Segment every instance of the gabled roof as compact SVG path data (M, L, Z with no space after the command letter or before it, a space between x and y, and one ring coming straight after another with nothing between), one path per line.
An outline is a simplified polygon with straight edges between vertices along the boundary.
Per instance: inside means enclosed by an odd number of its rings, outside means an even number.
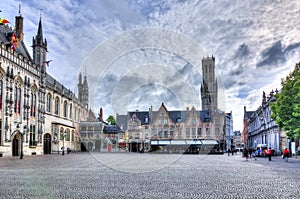
M149 114L149 111L136 111L134 112L128 112L128 114L129 118L127 119L130 119L134 116L132 115L136 115L137 118L140 122L141 120L141 122L142 125L146 125L150 123L151 121Z

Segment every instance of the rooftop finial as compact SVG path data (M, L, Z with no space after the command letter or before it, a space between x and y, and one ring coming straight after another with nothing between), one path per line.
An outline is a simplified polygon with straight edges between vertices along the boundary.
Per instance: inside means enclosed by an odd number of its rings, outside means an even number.
M42 13L43 9L40 9L40 19L42 19Z
M21 4L19 4L19 14L21 17Z

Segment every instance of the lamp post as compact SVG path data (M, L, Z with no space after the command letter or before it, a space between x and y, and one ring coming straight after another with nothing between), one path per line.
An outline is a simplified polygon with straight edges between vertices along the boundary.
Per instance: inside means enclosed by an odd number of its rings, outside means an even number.
M64 155L64 140L66 135L66 131L64 131L63 136L63 144L62 151L62 155Z
M23 147L24 137L25 131L27 127L25 125L23 131L24 132L20 132L21 140L21 146L20 159L23 159L24 156L23 151ZM19 124L17 124L17 128L19 129Z

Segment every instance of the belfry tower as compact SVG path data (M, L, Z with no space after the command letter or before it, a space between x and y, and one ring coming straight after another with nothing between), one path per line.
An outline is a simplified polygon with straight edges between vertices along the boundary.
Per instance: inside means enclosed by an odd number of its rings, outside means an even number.
M207 57L202 59L202 75L203 77L201 87L202 111L203 110L216 110L218 107L218 87L217 80L215 74L215 59L212 55L212 57Z
M83 104L85 109L88 109L89 97L89 90L87 81L87 77L85 76L84 75L84 79L82 83L82 76L80 72L79 76L78 89L78 97L79 101Z

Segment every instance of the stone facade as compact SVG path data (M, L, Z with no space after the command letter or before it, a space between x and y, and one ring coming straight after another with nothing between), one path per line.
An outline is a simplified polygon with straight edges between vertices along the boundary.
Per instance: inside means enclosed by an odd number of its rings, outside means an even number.
M14 156L35 155L47 154L60 151L62 146L78 150L79 140L79 122L88 118L88 86L85 78L83 85L84 90L82 100L79 100L72 92L57 81L46 72L50 62L47 58L47 41L43 38L42 21L40 18L37 34L32 40L33 56L30 55L23 41L24 36L23 29L23 18L21 14L16 19L16 29L14 30L7 25L0 25L0 104L0 156ZM16 49L12 49L12 38L18 41L18 45Z

